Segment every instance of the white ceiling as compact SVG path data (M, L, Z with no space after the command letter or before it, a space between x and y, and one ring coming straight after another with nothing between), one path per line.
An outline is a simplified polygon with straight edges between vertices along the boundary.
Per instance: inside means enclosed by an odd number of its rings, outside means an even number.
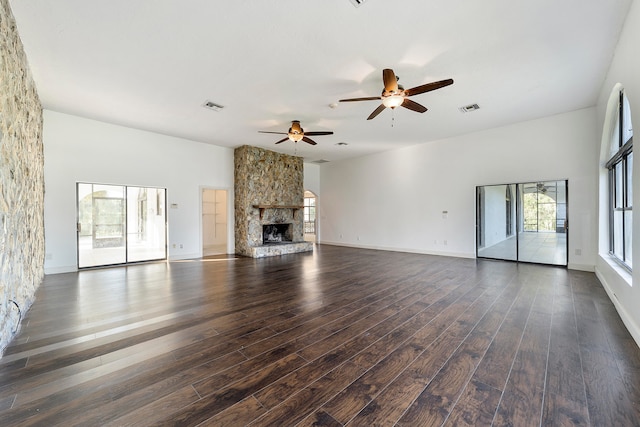
M593 106L606 73L631 0L447 0L368 0L357 9L349 0L217 0L120 0L98 1L76 0L9 0L44 108L221 146L234 147L247 144L305 157L306 162L321 159L334 161ZM430 109L424 115L406 109L386 110L370 122L365 119L378 105L378 101L333 104L343 98L381 95L383 68L393 68L405 88L453 77L454 85L411 97ZM292 119L300 120L305 131L334 131L335 135L313 137L319 145L287 142L274 146L280 135L259 134L257 130L286 131ZM219 113L201 106L207 99L226 107ZM477 102L481 109L464 115L457 108Z

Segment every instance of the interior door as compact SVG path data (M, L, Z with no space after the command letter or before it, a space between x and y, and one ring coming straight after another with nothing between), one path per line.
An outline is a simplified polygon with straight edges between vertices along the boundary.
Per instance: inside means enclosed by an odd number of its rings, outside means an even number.
M223 254L227 254L227 191L215 189L202 189L202 234L203 256Z

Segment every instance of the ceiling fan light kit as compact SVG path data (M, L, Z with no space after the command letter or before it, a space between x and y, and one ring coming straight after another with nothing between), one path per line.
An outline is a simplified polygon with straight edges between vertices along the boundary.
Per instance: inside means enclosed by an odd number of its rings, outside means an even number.
M401 106L416 112L423 113L427 111L427 108L416 102L409 99L409 97L438 89L453 84L453 79L448 79L417 86L406 90L398 84L398 78L392 69L383 69L383 78L384 88L380 97L367 97L344 99L338 100L341 102L350 102L376 100L381 100L381 105L376 108L369 116L366 120L371 120L386 108L394 109L399 106Z
M287 132L258 131L261 133L267 133L274 134L287 135L288 136L276 142L275 144L279 144L287 140L289 140L295 143L299 142L301 140L311 145L317 145L317 143L307 136L314 136L331 135L334 133L331 131L315 131L305 132L301 126L299 120L293 120L291 126Z
M402 95L390 95L392 96L384 97L382 99L382 103L386 108L390 108L393 109L403 104L404 98Z
M408 98L409 97L438 89L453 84L453 79L447 79L422 85L405 90L398 82L399 78L397 77L392 69L383 69L383 79L384 87L380 96L376 97L367 97L346 99L342 99L338 102L347 102L377 100L382 102L369 116L366 120L371 120L386 108L394 109L401 106L416 112L423 113L427 111L427 108ZM291 126L287 132L259 131L259 133L266 133L284 135L288 135L275 143L276 145L289 140L296 143L302 140L311 145L316 145L318 144L307 136L311 136L332 135L333 131L318 131L304 132L299 120L293 120ZM335 108L337 104L330 104L330 108ZM209 103L214 104L209 101L204 105L210 108ZM339 143L335 145L348 145L345 143Z

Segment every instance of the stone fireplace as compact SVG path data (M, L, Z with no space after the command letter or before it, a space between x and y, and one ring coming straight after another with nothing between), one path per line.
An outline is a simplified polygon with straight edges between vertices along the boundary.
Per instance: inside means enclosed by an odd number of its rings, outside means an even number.
M235 247L238 254L256 258L308 251L313 250L313 244L304 240L303 204L304 198L303 158L278 153L256 147L242 146L234 150Z

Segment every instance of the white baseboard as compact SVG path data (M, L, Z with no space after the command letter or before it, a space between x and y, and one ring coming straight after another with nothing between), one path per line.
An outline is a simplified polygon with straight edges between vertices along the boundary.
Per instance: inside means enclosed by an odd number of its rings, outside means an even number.
M626 310L620 303L617 297L613 291L610 285L606 280L604 275L596 268L595 274L603 286L609 298L614 305L619 315L636 343L640 348L640 327L633 319Z
M569 263L567 267L568 269L589 272L595 272L595 266L593 265L585 265L581 264Z
M318 244L323 244L337 246L377 250L396 252L412 253L428 255L447 256L461 258L475 258L475 253L447 252L423 250L412 248L407 248L389 247L373 245L353 244L341 242L323 241Z
M61 274L64 273L77 272L78 270L76 265L71 265L73 266L50 267L45 267L44 272L45 275Z

